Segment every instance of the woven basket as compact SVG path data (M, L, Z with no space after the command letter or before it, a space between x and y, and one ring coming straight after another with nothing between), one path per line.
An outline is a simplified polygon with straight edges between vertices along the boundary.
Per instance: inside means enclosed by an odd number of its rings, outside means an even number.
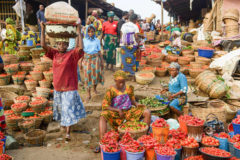
M43 75L41 71L37 72L35 71L31 71L30 74L32 76L33 80L38 81L42 80L43 79Z
M32 52L25 50L19 50L21 51L17 51L19 52L17 53L19 57L25 57L30 56L30 53Z
M53 72L46 71L44 72L43 73L46 80L52 82L53 80Z
M196 78L200 73L204 71L203 69L189 69L189 74L192 78Z
M155 33L153 32L146 32L146 35L147 41L153 41L155 38Z
M239 34L239 25L226 25L225 28L226 37L231 37L235 36Z
M24 106L24 107L19 108L11 107L12 111L17 115L21 115L22 112L26 110L28 106L27 103L23 102ZM12 107L14 105L13 103ZM16 104L16 103L15 102L15 104Z
M22 119L23 118L16 119L12 119L6 118L6 124L8 129L15 131L19 130L19 128L18 124Z
M13 66L8 66L10 67L6 66L4 67L4 71L5 70L7 74L12 75L13 75L17 73L19 68L19 65L15 65Z
M235 20L231 18L227 18L223 20L226 26L227 25L238 25L238 21Z
M37 87L36 88L37 95L45 98L48 98L51 91L49 88Z
M136 72L135 74L136 80L136 82L140 84L145 85L149 84L154 80L155 76L152 72L146 72L142 71L140 72ZM145 77L140 76L140 74L144 74L145 73L150 74L153 76L151 78Z
M39 83L40 87L49 88L51 87L51 82L50 82L46 80L41 80L43 81L39 81Z
M6 109L7 109L11 107L11 106L14 102L14 98L18 96L18 95L13 92L7 90L1 89L0 90L0 96L5 110Z
M20 129L23 133L26 133L30 131L35 129L35 121L34 120L24 120L20 122L19 121L18 125ZM27 121L29 123L26 124L25 122Z
M20 63L20 68L22 71L26 71L27 72L32 70L33 66L33 64L31 63Z
M227 104L225 105L226 113L226 120L229 122L231 122L234 118L235 117L238 110L238 108L232 105Z
M24 102L28 104L30 101L31 100L29 96L25 96L23 97L28 97L28 99L26 100L19 100L17 99L22 97L23 96L18 96L14 98L14 103L24 103Z
M156 69L155 75L159 77L163 77L166 76L167 72L167 69L165 68L161 68L161 71L160 69Z
M43 119L42 117L37 117L39 118L26 118L23 120L34 120L35 124L34 122L34 127L35 129L39 129L42 123Z
M227 87L225 83L220 80L218 81L216 81L211 87L211 89L209 93L209 97L212 98L221 98L226 95L227 89Z
M203 65L208 65L211 61L212 60L204 57L197 56L199 57L195 57L196 61L196 63L205 64Z
M186 55L186 58L187 56L190 60L190 62L196 61L195 60L195 56L193 55Z
M32 59L33 64L35 65L39 63L40 62L42 61L39 59Z
M43 118L43 123L46 124L50 124L48 123L52 122L53 118L53 113L52 113L48 115L41 115L39 116Z
M232 19L236 21L240 20L239 19L239 10L234 8L230 8L232 9L229 9L224 13L223 20L228 19Z
M32 97L32 101L38 100L42 100L43 102L43 104L42 104L45 108L47 106L48 102L48 100L46 98L37 96L36 97Z
M46 134L46 131L38 129L34 129L36 130L33 130L25 134L24 137L26 141L27 142L32 145L43 145Z
M194 50L190 49L192 50L182 50L182 54L183 56L192 55L194 54Z
M169 63L173 62L177 62L178 60L178 56L173 55L169 55L167 56L167 60Z
M140 71L149 72L155 73L156 71L156 67L148 66L150 65L146 65L144 66L140 67L142 66L139 67ZM150 69L146 69L146 67L150 67Z
M179 57L178 59L178 63L181 65L186 65L190 63L190 58L186 57Z
M27 81L25 80L24 82L26 86L27 90L35 90L35 89L37 86L37 82L35 81Z
M44 72L44 71L48 71L50 67L50 64L47 62L38 62L35 66L38 70Z
M33 48L35 48L33 46L21 45L19 47L21 51L26 50L24 51L29 51Z
M142 130L140 131L128 131L134 139L137 139L142 136L147 134L148 128L149 128L148 125ZM122 126L119 126L118 129L118 133L119 131L120 135L123 135L126 131L121 129L120 127Z
M190 63L190 67L193 69L198 69L203 67L201 66L205 65L203 63L191 62Z
M207 70L205 71L198 75L198 76L195 80L195 85L198 86L200 82L204 81L206 79L206 75L208 79L213 78L214 78L215 80L216 76L212 71Z
M30 50L31 52L32 59L39 59L42 52L43 53L46 51L42 48L34 48Z
M25 75L12 75L13 83L16 85L22 85L24 83Z
M46 105L44 105L44 101L42 104L34 105L32 105L31 102L29 104L31 108L32 108L34 112L39 113L43 112L45 109Z
M5 65L14 64L18 63L18 57L15 55L8 54L4 54L2 57L4 64Z
M8 75L7 75L0 77L0 86L8 85L10 82L10 77L12 76Z

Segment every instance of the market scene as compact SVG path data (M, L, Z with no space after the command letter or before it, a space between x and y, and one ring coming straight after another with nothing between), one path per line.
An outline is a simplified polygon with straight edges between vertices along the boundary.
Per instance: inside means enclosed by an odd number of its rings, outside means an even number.
M0 0L0 156L0 160L110 160L240 160L240 34L239 30L240 0L61 0Z

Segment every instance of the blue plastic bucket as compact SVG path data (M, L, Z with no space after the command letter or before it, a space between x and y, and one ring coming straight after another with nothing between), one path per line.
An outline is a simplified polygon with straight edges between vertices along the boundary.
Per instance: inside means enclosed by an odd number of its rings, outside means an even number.
M29 45L30 47L33 46L33 40L27 40L26 42L28 47Z
M126 154L127 160L144 160L144 155L145 151L141 152L135 152L137 153L131 152L126 151Z
M217 139L218 139L220 144L219 149L222 149L229 152L229 147L228 140L229 139L225 138L213 137Z
M238 158L240 158L240 150L235 147L234 148L234 156Z
M234 143L228 142L229 146L229 150L232 156L233 154L234 156L234 149L235 151L234 147Z
M120 155L121 149L120 151L111 153L102 151L103 153L103 160L120 160Z
M234 135L239 134L240 134L240 124L238 124L232 123L234 132Z
M177 153L175 157L175 160L180 160L181 158L181 154L182 148L178 149L175 149L176 153Z
M202 57L211 58L213 57L214 51L215 50L208 50L202 49L198 49L198 55Z
M6 143L6 136L4 136L5 138L0 140L3 142L4 142L3 151L3 153L5 153Z
M157 158L157 160L174 160L176 155L176 154L172 156L166 155L161 155L156 152Z

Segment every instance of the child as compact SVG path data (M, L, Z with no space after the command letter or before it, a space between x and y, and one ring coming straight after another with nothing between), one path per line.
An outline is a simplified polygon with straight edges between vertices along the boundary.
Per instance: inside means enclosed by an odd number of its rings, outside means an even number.
M84 71L85 81L85 86L86 86L88 91L88 95L87 102L91 99L91 88L93 85L93 88L96 95L98 93L96 89L98 83L104 83L103 76L103 69L104 65L103 61L103 57L101 54L101 48L100 41L95 35L95 28L91 25L87 27L86 32L85 38L83 40L84 46L84 50L85 54L83 59L82 62L83 67Z
M54 106L53 104L54 119L61 122L62 127L66 128L66 141L70 140L70 126L76 124L80 119L85 117L86 113L81 99L77 91L78 87L77 67L79 59L84 55L83 50L82 38L80 33L81 27L80 23L77 28L78 37L77 37L75 49L67 51L69 39L65 38L56 38L57 45L57 49L53 49L46 45L45 40L45 26L43 22L41 24L41 44L42 48L44 48L46 52L46 56L53 60L53 74L54 96Z

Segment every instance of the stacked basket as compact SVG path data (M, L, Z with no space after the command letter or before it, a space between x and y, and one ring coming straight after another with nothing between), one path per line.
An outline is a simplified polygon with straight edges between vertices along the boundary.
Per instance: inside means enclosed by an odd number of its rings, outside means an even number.
M235 36L239 34L239 23L238 25L239 17L239 10L237 9L230 9L226 11L223 17L223 20L225 24L225 36L227 37L231 37Z

